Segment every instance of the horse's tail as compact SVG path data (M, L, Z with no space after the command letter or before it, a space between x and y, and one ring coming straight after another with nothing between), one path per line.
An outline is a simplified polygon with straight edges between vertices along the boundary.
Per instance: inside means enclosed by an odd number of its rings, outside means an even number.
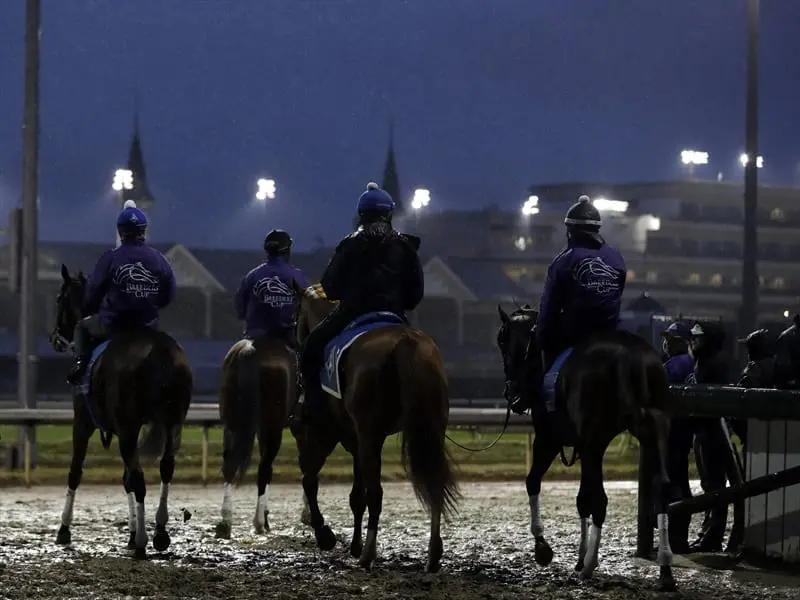
M425 344L425 340L419 332L408 330L394 348L393 353L398 378L402 411L402 459L418 499L428 511L437 511L446 519L455 512L459 491L455 479L452 459L445 444L445 433L449 412L448 390L443 367L432 342Z
M139 452L145 457L157 457L162 453L168 435L172 434L170 430L175 399L170 397L162 398L164 390L168 388L173 376L174 362L171 349L168 344L156 342L153 344L152 348L137 370L138 374L147 373L149 377L141 377L145 388L142 398L153 411L152 421L139 444ZM180 435L174 441L174 452L178 451L180 444Z
M260 420L260 382L256 348L250 340L244 342L236 357L231 362L226 377L232 378L228 390L236 390L233 396L226 399L230 406L224 432L223 451L225 472L232 474L234 484L239 485L244 477L251 461L254 448L256 431Z

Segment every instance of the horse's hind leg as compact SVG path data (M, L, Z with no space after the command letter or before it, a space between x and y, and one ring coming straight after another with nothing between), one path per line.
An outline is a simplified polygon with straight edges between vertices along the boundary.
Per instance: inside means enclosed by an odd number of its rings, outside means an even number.
M68 487L61 517L61 525L56 536L56 543L65 545L71 543L71 533L70 529L73 519L74 499L82 477L82 468L87 452L89 441L95 428L87 412L84 404L76 399L72 435L73 448L68 480Z
M127 469L127 484L134 494L136 503L135 555L138 558L145 558L148 539L145 523L145 508L144 503L146 492L146 488L144 476L139 460L137 447L139 431L138 427L119 436L120 453Z
M667 466L667 460L669 429L670 425L668 417L660 411L652 410L649 414L654 434L646 437L645 442L642 446L642 450L648 453L657 468L650 472L659 473L658 482L658 492L656 496L657 510L657 523L659 538L657 561L660 567L659 585L662 591L673 591L676 586L672 570L673 555L669 541L668 508L671 500L670 485Z
M544 566L549 565L553 558L553 551L544 536L544 529L541 519L539 502L542 478L549 469L559 450L558 442L548 431L545 425L537 427L532 449L533 453L532 465L526 479L526 488L529 498L530 513L531 517L530 529L535 541L534 557L538 564Z
M591 513L592 523L586 544L586 552L583 558L583 567L580 571L580 577L584 579L590 578L599 563L599 553L602 528L607 514L608 498L605 492L603 480L602 463L607 444L602 446L582 447L581 466L581 488L579 492L580 504L579 512L584 515L588 509Z
M282 429L271 429L265 426L259 434L260 461L257 478L257 499L254 520L255 532L259 534L270 531L269 520L269 510L268 506L269 490L273 475L273 463L280 449L282 441Z
M354 519L354 525L353 534L350 547L350 553L352 557L359 558L363 550L362 530L363 516L367 506L367 502L361 469L359 453L356 451L353 455L353 481L351 491L349 497L349 503Z
M135 549L136 519L136 507L135 496L132 489L128 483L128 470L126 466L123 475L123 484L128 504L128 520L129 534L128 549Z
M326 460L337 444L337 440L327 438L324 431L315 431L310 434L306 434L306 438L303 443L297 445L300 449L299 460L302 475L302 482L304 493L307 499L310 513L310 525L314 531L315 537L319 548L326 551L332 550L336 543L336 538L330 527L326 525L318 503L319 474Z
M159 504L155 516L155 531L153 541L153 547L161 553L169 547L171 540L166 528L169 516L168 505L169 488L175 470L175 442L180 426L167 430L166 441L164 445L164 449L160 463L160 479L161 477Z
M366 538L359 563L362 567L370 569L377 557L377 530L382 508L383 489L381 483L381 454L385 439L381 435L380 439L376 438L359 440L359 450L361 469L366 495L367 506L369 511Z

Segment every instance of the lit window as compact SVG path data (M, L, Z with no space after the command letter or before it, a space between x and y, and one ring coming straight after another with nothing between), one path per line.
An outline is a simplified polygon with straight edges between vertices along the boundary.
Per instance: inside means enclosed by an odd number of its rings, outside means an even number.
M658 273L654 271L647 271L646 274L646 281L649 283L656 283L658 280Z
M687 276L685 283L692 285L699 285L701 281L700 274L698 273L692 273Z
M776 221L782 222L785 218L784 212L779 208L775 207L777 208L773 208L770 214L770 219Z
M628 270L627 272L626 279L628 281L634 281L636 278L636 272L632 270Z
M782 277L775 277L772 281L770 286L774 289L784 289L785 287L785 279Z
M519 237L515 239L514 244L516 248L520 251L525 251L528 246L526 238L522 236L519 236Z
M715 287L719 287L723 284L723 279L721 274L718 273L711 276L709 282L710 285Z

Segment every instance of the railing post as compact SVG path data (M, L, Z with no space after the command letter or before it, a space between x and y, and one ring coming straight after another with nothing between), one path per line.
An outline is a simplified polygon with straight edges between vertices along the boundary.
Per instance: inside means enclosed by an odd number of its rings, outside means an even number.
M207 469L208 471L208 463L209 427L208 423L204 423L202 427L201 456L201 478L203 486L207 486L208 480Z

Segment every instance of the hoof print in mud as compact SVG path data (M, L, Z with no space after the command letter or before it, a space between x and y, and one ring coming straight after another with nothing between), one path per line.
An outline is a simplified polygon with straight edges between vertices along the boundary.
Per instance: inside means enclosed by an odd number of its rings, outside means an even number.
M157 530L153 538L153 546L155 550L159 552L163 552L169 548L171 541L170 537L166 530Z
M316 540L319 548L324 551L331 551L335 546L337 541L335 535L329 527L326 525L317 530L315 533Z
M231 524L223 522L221 522L216 525L215 532L215 537L218 539L231 539Z
M71 543L71 533L68 527L62 525L59 529L57 533L56 540L56 544L61 545L67 545Z

